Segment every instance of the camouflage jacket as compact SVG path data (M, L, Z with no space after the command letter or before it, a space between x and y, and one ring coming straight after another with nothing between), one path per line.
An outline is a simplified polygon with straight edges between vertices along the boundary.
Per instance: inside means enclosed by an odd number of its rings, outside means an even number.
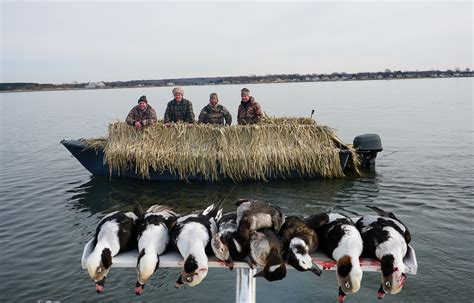
M210 104L209 104L203 108L200 113L199 118L199 123L206 123L211 124L224 125L224 118L225 120L226 125L231 125L232 121L232 119L231 115L227 109L223 106L219 104L218 103L215 107Z
M181 121L189 123L194 123L194 114L192 104L189 100L183 98L179 105L174 99L168 102L166 110L164 116L164 123L175 122Z
M255 124L261 121L262 116L263 118L263 113L260 106L255 100L252 96L248 102L243 102L239 105L237 118L239 126L240 125L251 124Z
M143 126L146 126L156 122L157 120L157 116L155 110L150 106L152 105L147 105L146 109L142 111L139 107L138 104L131 109L126 119L126 123L133 126L136 122L141 122Z

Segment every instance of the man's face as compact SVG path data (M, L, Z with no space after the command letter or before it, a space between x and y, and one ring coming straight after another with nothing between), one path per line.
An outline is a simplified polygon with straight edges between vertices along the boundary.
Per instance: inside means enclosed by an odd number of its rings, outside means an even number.
M241 94L241 100L244 102L248 102L250 98L250 96L246 94Z
M182 94L178 92L179 93L175 93L174 96L175 101L180 102L182 101L183 97L183 95Z
M213 96L211 97L210 98L210 103L213 107L214 106L218 103L218 101L217 97Z
M145 102L139 102L138 105L141 110L145 110L147 106L147 103Z

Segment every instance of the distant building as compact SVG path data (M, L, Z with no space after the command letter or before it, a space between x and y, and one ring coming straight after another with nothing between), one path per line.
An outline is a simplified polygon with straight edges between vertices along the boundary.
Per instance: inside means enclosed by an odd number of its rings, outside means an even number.
M107 86L102 82L90 82L84 87L87 88L102 88Z

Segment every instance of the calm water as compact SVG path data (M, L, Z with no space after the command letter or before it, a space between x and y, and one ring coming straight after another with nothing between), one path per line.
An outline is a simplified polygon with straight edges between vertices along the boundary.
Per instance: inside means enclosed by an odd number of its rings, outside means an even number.
M411 229L419 266L418 275L409 275L406 287L399 295L387 295L383 302L439 302L472 300L474 293L472 286L474 229L473 176L473 79L425 79L413 80L247 85L268 115L308 116L312 109L316 109L316 119L321 123L334 127L347 143L359 134L373 132L381 136L384 150L379 156L375 173L353 179L297 181L240 184L229 196L226 207L231 210L231 201L243 197L256 197L279 205L289 214L307 214L330 209L356 214L367 213L365 205L370 203L395 212ZM155 203L173 204L182 211L201 207L225 196L234 185L230 183L209 184L157 183L93 178L58 142L64 138L96 137L105 135L109 121L118 119L123 120L140 95L145 94L160 116L171 96L170 88L134 89L0 94L1 129L0 164L0 241L2 259L0 269L0 302L32 302L47 300L67 302L84 301L125 301L210 302L234 302L234 272L212 269L202 284L193 288L173 289L179 269L160 269L141 297L134 295L135 273L133 269L112 269L103 295L96 294L94 284L79 263L84 244L92 237L96 224L103 215L117 209L130 209L137 200L146 206ZM320 279L311 274L291 271L285 280L272 283L261 280L257 281L257 301L262 302L335 302L337 293L335 272L325 272ZM185 87L185 97L193 101L196 114L207 102L209 93L217 92L223 105L227 106L235 117L241 86ZM379 273L365 273L360 292L347 298L345 302L375 302L379 281Z

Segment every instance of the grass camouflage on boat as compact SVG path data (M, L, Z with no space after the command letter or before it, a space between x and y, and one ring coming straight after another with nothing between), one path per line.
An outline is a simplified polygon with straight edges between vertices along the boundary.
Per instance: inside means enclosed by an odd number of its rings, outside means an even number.
M177 123L168 128L160 122L139 131L123 122L115 122L110 124L107 138L91 139L84 140L88 147L94 149L104 149L104 158L111 171L123 172L132 169L144 178L149 178L149 168L159 171L169 170L184 179L201 174L206 180L215 181L224 177L236 181L249 180L265 180L272 176L287 176L294 171L303 176L344 177L340 164L339 149L349 149L352 153L351 167L358 173L358 164L355 150L343 144L331 128L317 124L313 119L307 118L267 118L260 124L256 125L221 127L203 124L196 124L191 127L184 123Z

